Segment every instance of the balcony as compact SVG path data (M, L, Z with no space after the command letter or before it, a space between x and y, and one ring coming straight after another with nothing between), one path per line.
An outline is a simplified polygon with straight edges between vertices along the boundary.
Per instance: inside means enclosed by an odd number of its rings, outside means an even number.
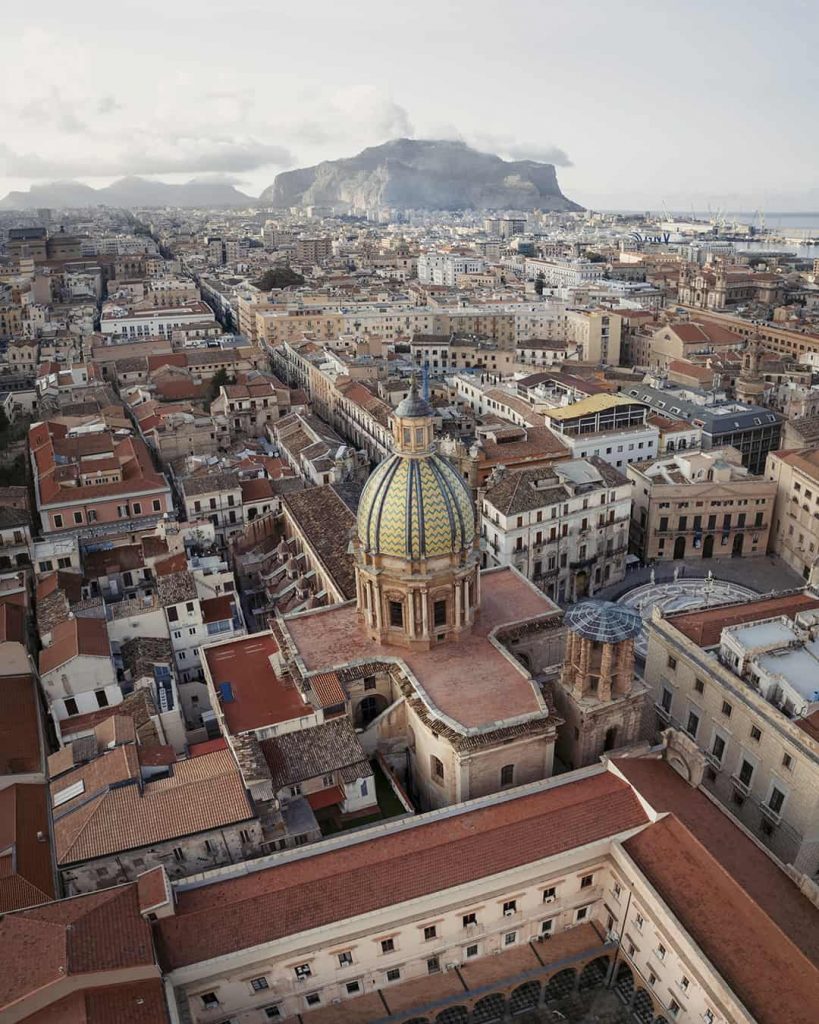
M587 557L569 562L569 568L573 570L585 569L590 567L597 561L597 555L592 555L594 556Z
M742 781L738 776L732 775L731 778L731 782L734 787L743 797L748 797L750 790L750 785Z
M760 808L762 813L769 821L778 826L781 821L781 814L773 810L771 807L764 803L761 803Z

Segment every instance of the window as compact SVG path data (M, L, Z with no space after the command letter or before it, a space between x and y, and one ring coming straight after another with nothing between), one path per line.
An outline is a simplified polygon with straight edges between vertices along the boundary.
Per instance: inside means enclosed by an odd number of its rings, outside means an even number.
M479 948L477 944L466 947L465 954L467 958L472 958L478 956Z
M745 786L749 786L753 775L754 766L748 761L743 758L739 774L739 779Z
M205 1008L212 1008L219 1005L218 996L213 992L202 993L200 997Z
M399 968L392 968L386 972L386 978L387 982L392 982L400 980L401 974Z
M721 710L723 715L730 718L732 711L732 707L727 701L723 701Z
M372 690L376 688L376 680L375 676L368 676L364 678L363 684L363 688L365 691Z
M319 1005L321 1001L321 996L317 993L309 993L305 998L306 1004L309 1006L314 1006Z
M447 604L446 600L434 601L433 612L433 619L435 627L445 626L447 622Z
M693 711L689 711L689 713L686 727L686 731L692 738L696 738L700 719L698 714Z
M655 984L657 979L655 974L652 972L650 972L648 978L649 985L653 987Z
M504 945L507 946L515 944L517 936L517 933L515 931L504 934Z
M761 732L759 728L755 726L752 726L750 732L751 739L757 742L761 739Z
M582 921L586 919L588 915L589 907L581 907L577 909L575 917L575 921L578 922Z
M792 770L793 762L792 756L784 752L782 760L782 766L788 770Z
M440 962L439 957L435 956L428 959L427 962L427 966L428 974L432 974L440 972Z
M134 515L141 515L142 510L141 507L141 503L137 502L134 502L132 508Z
M303 964L295 967L294 972L297 980L302 980L311 976L311 968L309 964Z
M512 785L514 781L514 764L510 764L502 767L500 781L502 786Z
M713 1011L707 1008L703 1016L705 1024L714 1024L715 1017Z
M159 499L154 499L152 504L153 510L157 512L161 510L161 503ZM274 1008L277 1009L279 1008Z
M677 666L677 661L675 657L669 655L667 659L667 667L671 670L675 670Z
M437 927L434 925L424 927L424 940L429 941L437 937Z
M666 949L663 944L659 944L656 951L657 956L659 960L664 960L666 955Z
M82 519L82 513L78 511L73 513L74 524L81 524L83 520Z
M672 708L673 694L671 690L664 686L661 691L661 695L660 702L661 706L666 712L670 713Z
M462 920L463 927L466 928L477 923L476 914L474 912L463 915Z
M389 601L389 607L390 625L399 628L403 627L403 606L402 602L394 601Z
M503 905L503 912L504 916L508 916L517 912L516 900L508 900Z
M269 1019L281 1019L281 1013L279 1007L275 1005L271 1005L264 1008L264 1012L268 1020Z
M613 888L613 892L615 897L619 899L622 891L621 885L617 882L615 882Z
M785 799L785 794L775 786L773 786L768 803L769 808L775 813L780 813Z
M386 954L394 951L395 949L394 939L390 938L381 940L380 945L382 954Z
M680 987L683 991L687 991L689 987L689 980L686 976L682 976L679 983Z
M179 616L177 607L169 607L167 610L167 616L169 621L173 622L178 621Z
M179 847L175 847L177 848L173 848L173 853L174 857L177 862L181 862L185 860L185 855L183 849Z
M346 984L346 990L347 994L351 995L356 994L360 992L360 983L357 981L352 981L347 983Z
M259 977L250 980L251 989L254 993L266 990L270 987L267 980L265 977Z
M696 692L702 694L704 691L704 682L700 679L695 679L694 688Z
M712 754L716 759L717 761L721 762L725 751L725 740L719 735L715 735L713 741Z
M431 768L433 779L442 783L444 779L444 766L440 759L433 755L432 754L430 759L431 763Z
M549 902L553 901L556 897L556 891L555 887L551 887L543 890L543 902Z
M553 927L553 919L541 921L541 926L540 931L541 935L548 935L552 933Z
M66 698L64 703L66 715L70 717L78 714L78 708L76 699L72 697L73 698Z
M325 775L322 780L323 786L326 788L332 787L334 784L334 779L333 775Z
M581 889L591 887L593 883L593 876L592 874L581 877Z
M338 961L340 967L347 967L353 964L353 960L352 953L349 951L345 951L338 954Z
M669 1011L671 1015L675 1017L679 1014L680 1010L680 1005L676 1001L672 999L669 1004Z
M638 929L642 930L644 923L644 917L640 913L636 913L635 918L635 923Z

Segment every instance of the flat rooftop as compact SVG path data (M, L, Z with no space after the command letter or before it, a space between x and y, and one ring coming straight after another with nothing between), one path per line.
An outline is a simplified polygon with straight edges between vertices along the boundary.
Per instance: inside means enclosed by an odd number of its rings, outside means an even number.
M480 728L523 715L546 714L545 705L525 670L490 642L489 634L498 627L542 616L559 614L557 606L520 575L506 567L481 573L481 606L471 635L460 640L441 644L427 651L416 651L400 646L377 643L370 639L354 605L350 604L286 618L284 623L309 673L325 671L353 662L393 659L403 662L424 690L434 708L465 728Z
M816 701L819 690L819 646L815 640L803 646L761 655L756 660L758 665L774 676L779 676L791 686L801 697L810 702Z
M269 660L279 649L274 637L270 632L256 634L224 644L202 649L204 654L213 684L217 691L221 683L230 683L234 699L221 704L226 724L232 735L301 717L312 713L313 707L303 700L297 687L277 675Z
M759 647L784 646L798 639L790 623L779 621L759 622L741 626L730 630L730 634L744 647L751 649Z

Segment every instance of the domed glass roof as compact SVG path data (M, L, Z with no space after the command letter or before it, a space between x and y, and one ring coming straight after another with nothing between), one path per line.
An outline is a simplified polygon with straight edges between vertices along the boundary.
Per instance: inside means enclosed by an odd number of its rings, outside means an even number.
M571 630L582 637L604 643L616 643L637 636L642 628L642 619L639 613L629 608L607 601L591 599L572 606L565 612L565 621Z
M471 548L475 534L473 505L468 487L450 463L436 454L421 458L412 458L396 453L386 459L376 467L363 489L357 516L358 537L369 553L413 559L453 553Z

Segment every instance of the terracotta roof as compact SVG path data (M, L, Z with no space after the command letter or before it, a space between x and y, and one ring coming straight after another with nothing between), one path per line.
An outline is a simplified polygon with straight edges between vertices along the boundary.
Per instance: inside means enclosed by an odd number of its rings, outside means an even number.
M84 989L74 993L25 1018L24 1024L115 1024L168 1024L169 1020L162 982L157 978L117 985Z
M346 504L331 487L313 487L303 490L295 491L282 497L282 504L305 537L310 547L345 599L355 598L356 590L353 557L348 551L349 536L355 525L355 517Z
M40 992L68 978L79 980L81 976L154 964L150 926L140 917L136 883L11 913L0 918L0 948L3 952L3 969L0 973L0 1010L12 1007L36 992Z
M271 773L272 782L275 790L312 779L347 767L355 768L357 773L353 778L362 778L372 775L372 770L350 720L345 716L316 726L286 733L261 741L260 746Z
M245 504L266 499L273 496L273 491L271 480L264 477L245 480L241 481L242 502Z
M171 892L168 878L163 866L158 866L139 875L137 879L137 886L141 913L145 913L171 900Z
M54 824L58 863L62 865L84 861L251 819L254 815L235 761L230 751L219 751L173 764L171 776L139 784L139 769L136 746L122 746L108 752L86 765L60 777L58 788L52 787L52 793L81 780L85 781L85 793L54 809ZM101 795L88 799L87 794L99 791ZM130 784L115 785L130 780Z
M283 680L274 672L269 659L280 650L274 637L270 632L254 634L238 640L203 648L203 653L210 676L217 691L221 683L230 683L234 700L222 703L222 710L228 730L235 734L312 714L313 707L303 700L298 689L291 680Z
M0 914L45 902L55 897L51 851L49 839L48 790L45 784L16 784L0 790Z
M819 1003L819 972L799 947L787 937L684 825L672 814L625 841L624 847L711 963L759 1024L814 1024ZM819 934L819 917L817 913L815 934Z
M232 595L221 595L216 597L200 601L203 622L208 623L232 619L236 609L236 598Z
M157 712L150 690L140 687L132 693L125 695L121 703L107 708L62 720L60 724L60 733L65 743L71 737L90 730L96 731L100 724L111 718L121 719L124 715L131 718L138 742L144 746L152 746L159 742L157 731L151 716L155 716Z
M188 746L188 753L189 757L196 757L211 753L218 750L224 750L228 749L228 745L225 739L220 737L220 738L192 744Z
M337 805L341 803L344 799L344 792L342 788L338 786L334 786L327 789L308 794L307 799L310 806L314 811Z
M529 795L473 809L469 807L445 817L417 818L412 827L238 877L178 893L176 916L161 919L155 926L160 958L168 970L285 937L479 879L643 825L647 819L631 789L608 772Z
M105 619L74 617L56 625L53 630L51 645L40 652L39 659L40 675L53 671L72 659L79 656L98 657L110 659L110 648Z
M794 724L815 740L819 741L819 709L811 714L804 718L796 720Z
M711 647L719 643L722 630L726 627L765 618L784 615L792 617L799 612L819 608L819 600L808 593L802 593L749 601L737 604L667 616L668 622L701 647Z
M819 966L819 912L801 893L797 887L769 855L739 829L731 817L704 794L690 786L665 761L649 758L622 758L614 760L614 765L656 811L672 813L696 838L732 879L815 964Z
M36 681L32 675L0 676L0 769L0 776L40 772L42 766L42 756L38 708L39 694Z
M187 559L185 553L180 553L157 560L154 564L154 571L157 577L170 575L174 573L186 571L187 567Z

